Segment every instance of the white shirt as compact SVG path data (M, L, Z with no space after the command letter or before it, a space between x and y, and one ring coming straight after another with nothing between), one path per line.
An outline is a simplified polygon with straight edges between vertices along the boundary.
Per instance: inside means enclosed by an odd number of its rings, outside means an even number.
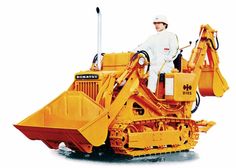
M176 35L172 33L165 30L162 31L157 33L151 36L142 44L138 46L135 50L143 50L147 51L150 57L150 64L156 66L154 65L161 66L165 61L166 60L172 60L173 57L177 54L178 48L178 40Z

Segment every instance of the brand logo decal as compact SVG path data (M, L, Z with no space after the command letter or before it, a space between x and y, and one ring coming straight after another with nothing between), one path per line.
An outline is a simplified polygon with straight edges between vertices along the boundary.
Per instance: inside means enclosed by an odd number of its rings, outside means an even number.
M190 84L186 84L184 85L183 86L183 95L192 95L192 91L190 90L192 90L192 86Z

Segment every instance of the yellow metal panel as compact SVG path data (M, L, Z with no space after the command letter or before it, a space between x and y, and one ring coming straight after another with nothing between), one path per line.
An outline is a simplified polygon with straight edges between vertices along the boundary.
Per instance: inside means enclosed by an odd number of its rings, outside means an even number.
M124 70L129 63L130 61L131 56L133 56L133 53L112 53L110 54L105 54L103 58L103 60L102 69L106 71L107 70Z
M179 131L172 130L170 131L165 131L163 132L159 131L147 132L135 133L131 133L127 136L129 136L129 147L132 148L145 148L149 147L166 145L173 144L180 144L179 135L180 137Z
M173 95L166 95L166 99L168 100L175 101L195 101L197 84L195 78L196 77L195 74L191 73L168 73L170 74L166 74L166 80L173 79ZM168 89L168 93L170 93L169 89L171 89L171 88L166 86L166 89ZM168 83L167 84L168 86Z

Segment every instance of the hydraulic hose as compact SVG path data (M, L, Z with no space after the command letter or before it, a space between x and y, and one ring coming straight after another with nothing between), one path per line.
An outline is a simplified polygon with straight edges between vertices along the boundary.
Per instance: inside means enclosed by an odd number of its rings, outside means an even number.
M208 38L206 39L210 41L211 45L214 50L218 50L219 48L219 43L217 35L216 36L216 45L217 43L216 48L214 45L212 39ZM197 39L195 43L195 48L197 43L198 43L199 39Z
M196 100L196 104L194 108L194 109L191 110L191 112L192 114L196 112L200 104L200 96L198 92L196 92L197 96Z
M216 36L216 40L217 46L215 47L213 43L212 39L207 39L210 41L211 45L214 50L218 50L219 46L219 43L217 35Z

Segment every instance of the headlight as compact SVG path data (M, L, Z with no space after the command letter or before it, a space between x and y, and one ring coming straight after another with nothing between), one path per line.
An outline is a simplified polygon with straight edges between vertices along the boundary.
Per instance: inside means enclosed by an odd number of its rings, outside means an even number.
M144 65L145 61L145 58L144 57L140 57L138 62L141 66Z

